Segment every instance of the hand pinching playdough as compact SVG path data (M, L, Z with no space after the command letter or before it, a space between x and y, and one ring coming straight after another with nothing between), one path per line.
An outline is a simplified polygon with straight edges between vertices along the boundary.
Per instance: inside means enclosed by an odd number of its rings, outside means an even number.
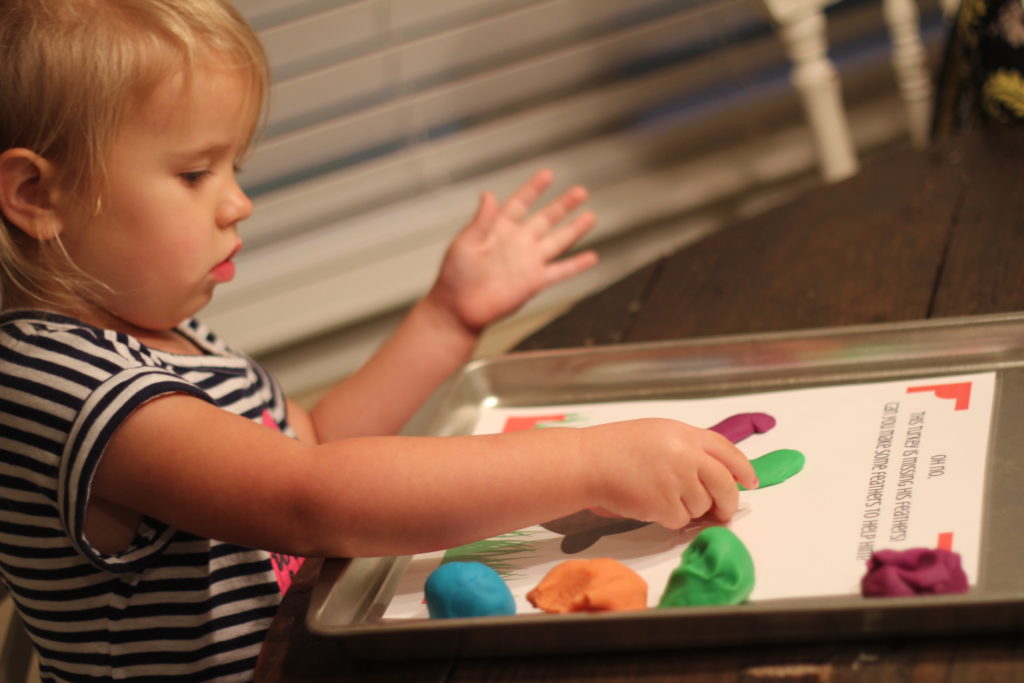
M681 564L672 572L658 607L725 605L739 604L747 600L754 587L755 578L753 561L746 547L734 533L724 526L714 526L703 530L683 552Z
M574 554L587 549L604 536L628 532L645 526L650 523L634 519L599 515L589 509L585 509L566 516L543 523L542 527L564 535L560 550L567 554ZM726 418L707 429L722 435L735 444L753 435L768 432L776 426L775 418L765 413L739 413ZM757 460L751 461L759 478L759 487L778 483L799 472L803 465L803 455L795 451L785 451L799 456L799 464L795 465L796 459L794 455L777 455L779 451L764 455L761 466L766 472L757 471Z

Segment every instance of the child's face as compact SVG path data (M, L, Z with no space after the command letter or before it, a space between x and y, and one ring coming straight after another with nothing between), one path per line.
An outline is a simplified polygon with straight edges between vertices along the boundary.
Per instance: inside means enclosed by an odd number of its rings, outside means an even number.
M175 78L162 83L139 111L130 113L118 134L109 160L107 181L97 216L83 225L66 225L64 235L69 254L80 268L109 287L110 293L100 293L100 304L88 306L87 322L134 332L168 330L195 313L210 300L215 285L232 279L235 267L229 260L241 246L236 224L251 215L252 203L236 183L235 164L245 149L248 117L246 81L234 71L198 69L190 93Z

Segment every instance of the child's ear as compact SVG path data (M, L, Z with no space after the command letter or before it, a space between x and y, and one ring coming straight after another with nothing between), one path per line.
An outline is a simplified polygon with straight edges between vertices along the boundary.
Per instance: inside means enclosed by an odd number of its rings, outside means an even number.
M0 154L0 211L9 222L19 227L22 231L40 241L51 239L59 235L63 229L63 222L57 209L59 195L55 166L44 158L27 149L14 147Z

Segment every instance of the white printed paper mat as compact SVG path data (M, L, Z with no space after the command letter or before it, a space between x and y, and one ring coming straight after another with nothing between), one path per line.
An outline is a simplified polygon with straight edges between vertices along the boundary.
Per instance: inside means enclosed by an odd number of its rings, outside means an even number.
M773 430L743 439L737 446L751 459L778 449L795 449L806 455L804 470L783 484L740 493L740 509L728 526L744 543L754 559L756 582L750 601L857 593L871 551L885 548L940 547L957 551L971 583L976 582L980 552L985 473L996 379L994 372L781 391L715 398L483 409L474 431L475 435L549 426L581 427L634 418L664 416L707 428L739 413L767 413L777 420ZM507 582L517 602L517 613L537 612L524 597L552 567L567 559L611 557L628 564L649 582L648 604L654 606L688 542L711 521L699 521L675 532L653 524L602 536L587 549L569 555L562 551L563 536L540 525L447 551L414 556L383 617L387 618L427 618L422 584L444 558L481 561L495 568Z

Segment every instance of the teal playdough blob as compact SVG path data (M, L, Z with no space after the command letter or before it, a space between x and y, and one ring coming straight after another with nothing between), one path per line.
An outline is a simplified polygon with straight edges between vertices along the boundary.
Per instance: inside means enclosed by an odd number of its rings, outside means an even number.
M800 451L789 449L780 449L768 453L750 461L758 478L759 488L770 486L783 482L801 471L804 467L805 457ZM740 490L746 490L742 485L736 484Z
M510 590L501 577L494 569L480 562L449 562L441 565L430 574L424 587L428 611L431 618L450 618L507 615L515 615L515 602Z
M754 565L747 548L733 532L722 526L712 526L700 532L682 554L681 564L672 573L659 603L658 607L729 605L742 603L749 597L754 585Z

